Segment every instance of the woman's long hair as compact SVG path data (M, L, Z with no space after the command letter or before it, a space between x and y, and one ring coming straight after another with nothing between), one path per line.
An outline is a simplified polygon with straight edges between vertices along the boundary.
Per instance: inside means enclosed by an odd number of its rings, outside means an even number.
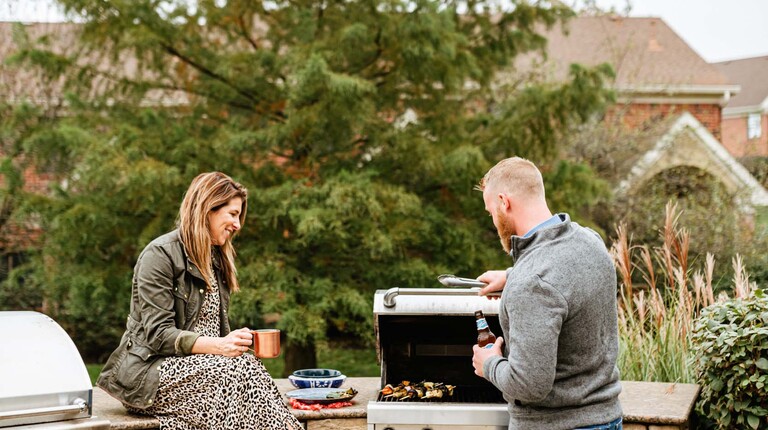
M188 257L205 278L208 288L212 288L210 281L212 274L212 242L207 214L224 206L232 199L238 197L242 199L242 207L239 216L241 228L244 224L247 210L247 189L225 174L218 172L207 172L199 175L193 180L185 194L181 205L177 222L180 237ZM231 243L234 233L224 244L220 245L223 271L231 292L235 292L239 290L234 261L235 251Z

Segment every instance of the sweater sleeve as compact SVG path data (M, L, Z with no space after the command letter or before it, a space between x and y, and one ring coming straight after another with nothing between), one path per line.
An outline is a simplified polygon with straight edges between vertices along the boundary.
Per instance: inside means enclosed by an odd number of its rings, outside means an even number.
M506 357L492 357L484 362L483 371L486 378L507 396L523 402L537 402L543 400L551 390L554 384L558 350L558 340L563 322L567 316L568 307L565 299L559 291L536 276L522 282L517 282L513 285L508 284L506 288L512 288L506 296L503 306L510 320L506 332L508 338L504 339L508 353Z

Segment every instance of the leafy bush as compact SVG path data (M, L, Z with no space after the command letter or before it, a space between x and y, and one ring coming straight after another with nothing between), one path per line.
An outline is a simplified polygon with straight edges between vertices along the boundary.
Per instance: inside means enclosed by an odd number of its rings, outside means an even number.
M695 352L692 362L702 389L696 408L698 413L713 421L722 429L751 428L755 429L768 427L768 349L768 298L763 291L757 289L747 297L716 303L704 309L694 324L692 339Z

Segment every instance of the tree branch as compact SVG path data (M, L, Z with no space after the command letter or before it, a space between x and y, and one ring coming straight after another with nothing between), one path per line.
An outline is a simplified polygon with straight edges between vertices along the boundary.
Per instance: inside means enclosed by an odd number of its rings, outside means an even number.
M161 47L169 54L196 69L205 75L228 86L233 89L239 94L251 100L256 104L259 100L253 95L233 85L229 80L209 69L203 65L186 56L169 44L161 43Z
M257 51L259 50L259 47L255 40L252 39L249 34L242 13L237 18L237 22L240 33L242 37L244 37L247 42Z
M224 84L233 89L239 94L245 97L253 102L254 107L250 109L279 121L282 122L287 118L283 112L271 112L266 109L259 107L260 101L257 97L235 86L227 79L182 54L172 46L165 44L160 45L171 55L190 65L202 73ZM228 103L237 106L234 102L229 101ZM186 89L179 90L193 92ZM210 94L205 96L213 98Z
M132 79L115 75L88 66L87 70L91 70L92 76L100 76L117 84L124 84L139 88L145 88L176 91L195 95L213 100L226 105L253 112L260 115L264 115L274 121L281 123L285 122L286 116L281 112L273 112L258 105L260 104L252 104L239 103L235 101L219 97L214 94L201 91L185 86L182 86L155 81L151 82Z

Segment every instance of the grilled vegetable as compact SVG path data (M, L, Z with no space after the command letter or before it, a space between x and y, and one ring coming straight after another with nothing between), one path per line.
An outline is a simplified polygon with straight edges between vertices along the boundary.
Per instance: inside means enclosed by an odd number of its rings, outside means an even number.
M413 384L409 381L405 380L396 386L389 384L385 385L379 392L386 398L394 398L400 400L440 398L448 397L452 396L455 386L442 383L427 382L425 381L419 383Z
M392 394L394 390L394 388L391 384L387 384L385 387L380 390L381 394L385 396L388 396Z
M340 399L352 397L357 394L357 391L353 388L349 388L348 390L342 391L337 391L329 392L326 394L326 398L331 399Z

